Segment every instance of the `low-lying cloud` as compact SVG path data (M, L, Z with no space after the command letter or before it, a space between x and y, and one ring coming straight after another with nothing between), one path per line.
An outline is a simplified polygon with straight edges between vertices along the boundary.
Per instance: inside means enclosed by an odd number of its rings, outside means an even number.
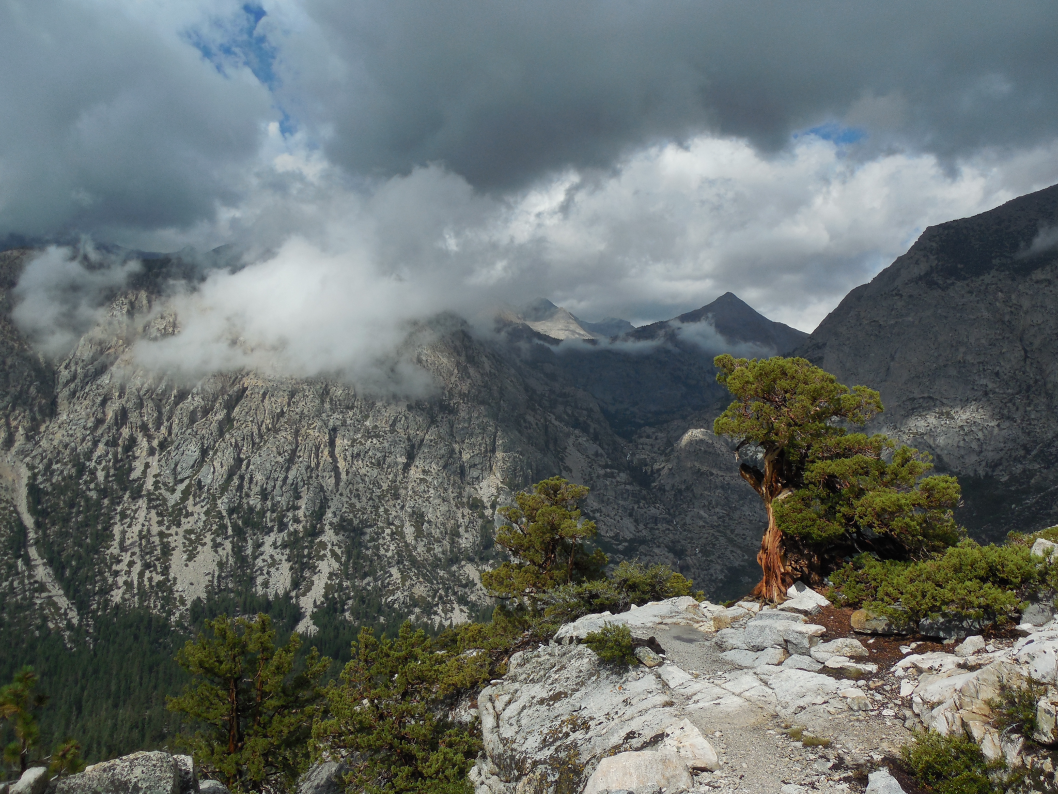
M13 321L37 349L49 358L58 359L68 354L82 336L101 321L106 302L124 285L129 277L140 270L142 264L138 260L118 261L95 250L89 242L76 249L50 246L28 263L13 293L16 303L12 313Z
M926 225L980 212L1039 185L1010 178L1005 163L974 160L951 172L929 155L890 154L862 165L844 159L841 144L807 135L786 154L767 158L742 139L699 136L684 145L659 145L626 157L607 175L569 170L515 194L487 195L438 164L405 175L356 184L310 147L291 146L274 128L272 160L255 170L247 200L220 210L216 222L165 238L173 250L189 243L233 243L244 253L241 269L212 271L202 283L170 298L182 330L170 339L140 343L135 354L147 366L192 377L220 370L255 368L299 377L338 374L363 384L408 380L405 371L393 375L394 356L415 324L442 312L454 312L474 321L490 317L495 308L544 296L584 318L624 317L638 324L669 318L703 305L729 290L772 319L809 331L853 287L872 277L908 247ZM19 286L16 320L53 356L68 348L133 266L91 271L52 248L28 269ZM1058 179L1057 152L1047 149L1016 155L1035 167L1014 170L1026 180ZM708 329L680 330L689 338Z

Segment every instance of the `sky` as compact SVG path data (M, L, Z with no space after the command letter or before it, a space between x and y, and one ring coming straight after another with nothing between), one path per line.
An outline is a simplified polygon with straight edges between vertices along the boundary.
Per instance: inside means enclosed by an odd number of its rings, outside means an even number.
M402 0L180 0L0 0L0 242L39 244L94 240L150 252L237 245L245 268L214 273L195 294L180 296L186 338L151 354L157 361L202 370L280 360L286 372L321 372L385 353L417 318L447 310L466 314L544 296L589 321L615 315L640 324L676 316L732 291L767 316L810 332L851 288L867 281L909 247L926 226L978 213L1058 181L1058 4L1051 2L658 2L406 2ZM116 262L105 276L78 268L65 249L44 255L20 285L25 321L50 352L62 350L108 286L135 270Z

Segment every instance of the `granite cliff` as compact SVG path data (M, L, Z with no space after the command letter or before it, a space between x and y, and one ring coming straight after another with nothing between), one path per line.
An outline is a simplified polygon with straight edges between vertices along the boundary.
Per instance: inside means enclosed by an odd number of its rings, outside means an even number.
M910 250L868 283L852 291L797 351L844 382L879 388L886 409L874 426L934 455L939 470L960 476L966 504L958 518L981 538L1000 540L1008 530L1032 531L1058 522L1058 330L1058 185L1014 200L980 215L927 228Z
M256 372L220 372L192 384L144 369L133 356L135 342L178 333L180 318L167 308L165 285L170 278L194 279L178 259L147 260L142 271L110 297L105 317L57 361L38 356L9 319L13 290L31 250L2 255L0 348L5 364L0 390L4 420L0 488L4 542L5 628L27 627L43 614L54 628L71 627L113 606L140 606L173 619L184 615L196 599L242 591L292 599L304 614L300 629L312 632L315 609L359 623L399 616L444 624L472 618L488 607L477 573L493 565L496 511L514 492L556 472L593 488L585 510L600 526L600 544L615 557L672 564L716 598L740 594L753 577L753 556L762 516L731 465L728 448L711 434L711 420L725 398L713 379L712 352L693 342L657 343L624 349L606 345L576 347L514 321L495 333L477 331L456 316L438 316L411 330L400 355L429 373L434 391L417 399L369 394L341 380L284 378Z

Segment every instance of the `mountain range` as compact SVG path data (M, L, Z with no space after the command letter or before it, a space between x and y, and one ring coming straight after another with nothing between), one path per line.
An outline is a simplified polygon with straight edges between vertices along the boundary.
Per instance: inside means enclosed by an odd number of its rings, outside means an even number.
M982 215L927 229L907 254L847 297L811 335L766 319L730 292L694 312L639 328L616 318L590 323L545 300L500 313L493 330L483 331L450 314L424 321L410 334L404 349L438 386L433 396L415 399L374 396L338 380L282 378L256 372L217 373L192 386L142 369L131 354L136 340L175 334L179 326L161 286L172 275L188 278L179 256L150 259L141 277L114 292L105 318L58 361L37 354L10 318L15 286L32 249L0 253L0 409L4 418L0 464L0 576L5 594L0 634L25 627L31 615L66 633L118 605L135 605L174 622L218 594L243 593L290 599L308 633L325 620L375 624L397 615L440 624L469 619L489 608L477 576L498 559L491 542L499 507L534 482L556 473L592 488L584 512L598 523L600 544L613 558L669 563L717 600L741 595L757 576L754 557L764 519L757 497L741 482L729 444L711 434L712 420L728 401L711 364L716 353L804 355L848 383L880 388L886 409L875 426L934 454L939 470L960 475L966 496L960 519L980 538L1036 528L1058 521L1056 320L1058 254L1050 231L1058 221L1058 186L1021 198Z

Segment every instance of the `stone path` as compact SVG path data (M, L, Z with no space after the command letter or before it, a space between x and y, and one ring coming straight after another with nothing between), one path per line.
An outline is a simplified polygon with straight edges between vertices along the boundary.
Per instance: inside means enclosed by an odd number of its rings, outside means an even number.
M1021 745L1000 735L991 724L990 702L998 695L1000 682L1017 683L1029 675L1053 685L1041 699L1040 714L1055 717L1041 724L1045 742L1058 739L1058 626L1022 626L1022 641L969 638L959 647L852 636L847 620L818 594L802 588L779 611L744 602L728 608L684 597L645 605L619 615L591 614L561 628L550 645L512 656L507 676L485 689L478 700L486 751L471 774L478 792L865 792L896 792L886 766L912 738L911 729L926 727L943 733L964 732L977 740L988 758L1006 757L1008 763L1023 763ZM643 664L626 670L608 666L578 641L608 623L625 624L642 643L653 637L665 653L640 655ZM676 725L682 726L679 742L672 737Z

